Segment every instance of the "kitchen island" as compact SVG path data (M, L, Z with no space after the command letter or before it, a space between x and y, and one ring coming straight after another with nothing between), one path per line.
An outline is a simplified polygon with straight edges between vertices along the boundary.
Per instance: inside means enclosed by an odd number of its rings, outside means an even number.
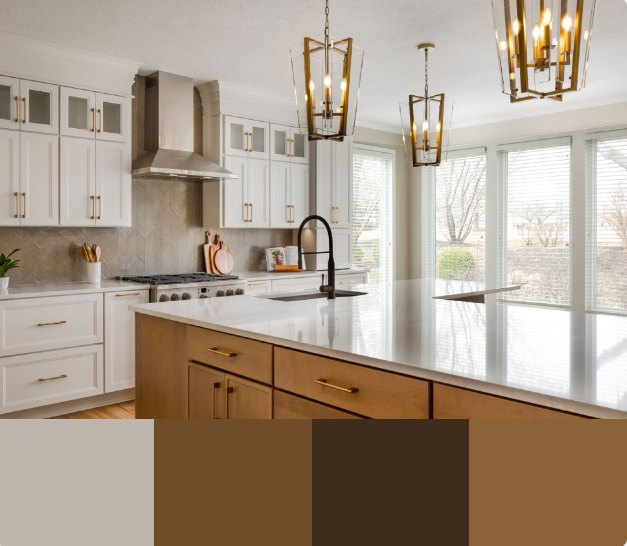
M496 295L486 296L486 304L441 299L449 295L477 294L482 288L467 283L415 280L354 287L367 295L331 300L321 299L287 302L265 297L218 298L131 306L136 315L137 418L588 418L627 418L627 317L582 313L496 301Z

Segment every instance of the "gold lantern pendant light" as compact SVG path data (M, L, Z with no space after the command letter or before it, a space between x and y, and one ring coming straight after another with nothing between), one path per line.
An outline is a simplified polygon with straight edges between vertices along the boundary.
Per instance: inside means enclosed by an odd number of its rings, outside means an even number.
M536 98L561 101L565 93L579 91L586 86L594 15L596 0L519 0L492 0L496 40L503 93L510 96L510 102L518 102Z
M325 12L326 18L323 42L308 37L304 38L304 51L292 51L292 64L298 120L301 133L307 133L310 140L330 139L342 141L344 137L352 135L354 131L363 61L363 50L353 46L353 38L347 38L337 41L331 40L329 29L329 4L327 0Z
M409 155L407 149L408 144L406 135L408 132L410 142L413 167L426 166L439 166L448 145L448 136L450 128L450 119L452 115L452 105L445 104L445 94L430 95L428 74L429 64L429 51L435 49L435 44L420 44L417 49L425 51L425 87L423 96L415 95L409 95L409 103L400 105L403 139L407 156ZM404 113L409 110L409 127L405 122Z

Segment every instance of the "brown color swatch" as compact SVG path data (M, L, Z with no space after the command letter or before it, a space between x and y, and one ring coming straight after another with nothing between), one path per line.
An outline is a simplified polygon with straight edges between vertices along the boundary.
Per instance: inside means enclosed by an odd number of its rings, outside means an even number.
M465 546L468 542L468 421L368 420L359 422L315 421L313 425L313 496L314 546L358 545L367 546L422 544L432 546Z
M155 546L195 546L199 545L232 546L310 546L312 531L312 428L311 421L293 421L155 420Z
M627 422L618 420L589 421L470 421L470 546L557 546L623 546L627 539Z

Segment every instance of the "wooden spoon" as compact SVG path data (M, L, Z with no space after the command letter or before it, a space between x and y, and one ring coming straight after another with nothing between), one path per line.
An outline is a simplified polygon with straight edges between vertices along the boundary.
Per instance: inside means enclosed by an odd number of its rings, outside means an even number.
M100 262L102 260L100 260L102 253L102 252L99 246L95 244L93 245L92 246L92 251L96 262Z

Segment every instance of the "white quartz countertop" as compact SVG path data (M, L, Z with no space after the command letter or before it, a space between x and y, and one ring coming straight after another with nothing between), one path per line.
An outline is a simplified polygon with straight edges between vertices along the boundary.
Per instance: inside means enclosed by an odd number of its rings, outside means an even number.
M627 418L627 317L582 313L510 303L477 304L434 298L448 295L487 292L495 287L449 281L414 280L394 282L386 285L358 285L356 289L366 291L368 295L331 300L321 299L290 302L246 296L148 304L129 307L137 312L378 368L566 411L604 418Z
M243 272L233 272L232 274L240 277L240 279L250 281L275 280L287 278L312 277L319 277L323 274L327 275L327 271L303 271L298 273L290 272L278 272L256 271L247 271ZM368 271L363 269L336 269L336 275L363 274L369 273Z
M146 285L115 280L107 280L98 284L76 283L39 284L11 286L6 291L0 290L0 300L18 299L38 297L45 297L88 293L147 290L150 288Z

